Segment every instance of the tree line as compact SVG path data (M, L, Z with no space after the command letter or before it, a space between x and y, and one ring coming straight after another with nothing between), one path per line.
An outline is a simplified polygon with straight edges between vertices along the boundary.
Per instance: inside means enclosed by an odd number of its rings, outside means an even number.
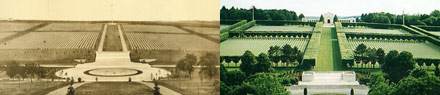
M255 20L300 20L305 17L302 13L298 16L296 12L284 9L259 9L254 6L253 7L249 9L239 8L232 7L229 9L224 6L223 6L220 11L220 20L252 20L252 13L255 12L255 17L254 15Z
M221 64L220 71L220 88L221 86L220 93L222 95L244 95L248 94L259 95L290 95L286 88L283 87L289 84L295 84L299 80L296 78L280 78L280 76L273 74L274 70L271 64L271 60L267 54L262 53L256 56L250 51L248 50L241 56L242 62L238 70L227 71L223 64Z
M13 79L24 80L25 78L29 78L31 80L31 84L33 82L33 78L35 78L35 76L38 80L41 78L50 78L53 80L56 76L53 74L57 71L55 69L45 68L41 67L39 64L33 63L28 63L23 65L25 66L20 66L17 62L13 61L11 62L10 62L5 65L1 66L0 70L2 71L6 71L6 75L11 78Z
M271 64L273 62L275 65L275 67L279 67L280 66L279 64L280 62L285 64L285 67L289 67L291 65L298 66L299 63L301 63L304 55L304 51L303 53L297 46L292 47L291 45L287 44L286 44L281 47L277 45L273 46L270 46L270 47L266 55L269 56ZM222 62L224 61L227 63L234 62L236 66L239 61L242 60L242 64L243 62L242 56L233 56L235 57L223 56L225 57L221 57L220 61Z
M416 62L413 57L412 53L405 51L399 52L395 50L392 50L385 54L382 48L377 49L369 48L365 44L361 44L356 47L355 51L355 57L356 63L363 63L374 62L372 63L378 62L380 66L381 72L374 73L369 77L361 81L366 81L366 82L370 89L368 94L375 95L434 95L440 93L439 91L432 89L440 89L440 83L438 66L439 62L434 62L434 64L437 64L435 73L430 73L425 70L420 68L416 68Z
M405 19L405 24L408 25L423 25L440 26L440 12L439 10L435 10L430 13L431 14L426 14L404 15ZM376 23L393 24L403 24L403 15L399 15L388 13L383 12L380 12L376 13L366 13L361 15L361 21L366 22Z
M178 73L179 78L180 76L180 71L186 72L189 76L189 77L191 81L191 75L194 71L194 66L201 66L201 70L198 73L201 75L205 75L209 77L211 79L219 74L218 69L216 69L217 64L219 64L218 60L218 56L212 53L208 53L200 57L200 59L197 59L197 56L196 56L192 54L187 54L183 59L179 60L177 64L176 65L176 70Z

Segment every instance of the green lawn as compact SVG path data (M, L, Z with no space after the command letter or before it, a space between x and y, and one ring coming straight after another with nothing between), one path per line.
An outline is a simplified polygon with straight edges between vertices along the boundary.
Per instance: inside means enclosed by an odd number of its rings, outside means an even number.
M85 84L75 89L75 95L152 95L153 93L153 89L150 88L143 84L135 82L95 82L91 83Z
M336 30L337 29L328 27L324 27L322 28L321 37L321 41L320 43L317 63L314 69L316 71L338 71L343 70L343 68L341 64L339 48L337 40Z
M28 80L24 81L12 80L1 80L0 83L0 93L4 94L13 95L43 95L49 93L49 92L57 89L68 85L70 83L65 82L61 82L43 81L36 81L35 79L33 83L32 83Z

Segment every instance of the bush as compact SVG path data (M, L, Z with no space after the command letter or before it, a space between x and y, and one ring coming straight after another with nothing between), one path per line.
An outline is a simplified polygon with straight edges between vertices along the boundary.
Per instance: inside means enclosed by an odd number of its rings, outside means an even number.
M361 76L359 79L359 83L361 84L365 84L369 82L370 80L370 78L365 76Z
M279 82L284 86L288 86L297 84L299 80L297 77L293 77L295 78L280 78L281 81Z

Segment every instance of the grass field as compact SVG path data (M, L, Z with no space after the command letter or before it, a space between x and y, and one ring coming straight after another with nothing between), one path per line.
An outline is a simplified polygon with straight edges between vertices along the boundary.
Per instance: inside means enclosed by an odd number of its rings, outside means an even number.
M41 23L22 23L6 22L1 22L0 25L0 32L10 32L19 31L23 31L27 29L31 28L38 25L39 24Z
M122 25L123 29L123 31L132 32L142 32L159 33L189 33L185 31L180 29L173 26L156 25Z
M145 85L140 83L134 82L94 82L92 83L85 84L75 89L75 95L152 95L154 90Z
M410 32L404 31L406 30L396 29L376 29L364 27L349 28L345 27L347 28L344 28L344 32L355 33L371 33L386 34L407 34Z
M137 49L158 50L184 50L205 51L218 51L219 45L220 44L216 43L195 35L183 34L162 34L142 33L126 33L131 49Z
M2 49L37 49L35 48L44 49L93 49L98 38L99 34L99 32L31 32L29 33L24 35L20 37L13 39L1 44L0 47Z
M121 38L119 34L118 27L115 25L108 25L106 35L104 36L106 36L103 47L103 51L122 51L122 47L123 49L121 42Z
M48 81L50 82L44 81L35 81L32 83L28 80L23 81L13 80L1 80L0 83L0 94L5 95L43 95L57 89L68 85L70 83L64 82L56 82Z
M334 28L323 27L322 29L321 36L321 40L319 48L319 54L317 59L317 63L314 69L316 71L338 71L343 70L343 68L341 64L338 42L337 41L336 29Z
M189 29L202 34L218 34L216 35L220 34L220 29L219 28L205 27L191 27L187 26L189 27L185 27L183 28Z
M221 43L220 44L220 55L223 56L241 56L246 50L250 50L255 56L257 56L261 53L265 53L269 50L270 46L274 46L276 45L281 47L287 44L291 45L292 47L297 46L300 51L304 52L304 51L309 39L304 39L288 38L284 39L270 38L258 38L254 39L248 38L238 38L234 39L229 39Z
M94 23L96 24L88 23L52 23L44 27L37 30L38 31L84 31L82 32L89 31L96 31L98 32L102 30L102 25L104 24L100 23Z
M411 52L413 54L414 58L423 58L440 59L440 46L427 42L407 41L399 41L379 40L351 40L349 39L348 41L350 45L352 50L356 50L355 49L358 45L362 43L366 45L367 47L379 49L377 48L382 48L386 51L384 52L387 53L391 50L396 50L400 52L405 51Z

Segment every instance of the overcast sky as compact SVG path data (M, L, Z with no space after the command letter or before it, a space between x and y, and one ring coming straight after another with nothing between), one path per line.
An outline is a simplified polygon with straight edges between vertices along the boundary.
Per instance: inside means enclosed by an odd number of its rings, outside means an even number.
M0 19L10 19L8 18L27 20L85 20L89 21L98 20L121 20L144 21L168 21L191 20L219 21L219 0L0 0Z
M404 9L406 14L428 14L432 11L436 9L440 9L440 0L220 0L220 7L225 6L228 8L233 7L231 6L242 8L251 8L252 5L254 5L258 8L267 9L283 9L292 10L298 13L296 14L302 13L307 16L318 16L323 13L330 12L337 14L339 16L357 16L363 13L378 12L388 12L396 14L401 14Z

